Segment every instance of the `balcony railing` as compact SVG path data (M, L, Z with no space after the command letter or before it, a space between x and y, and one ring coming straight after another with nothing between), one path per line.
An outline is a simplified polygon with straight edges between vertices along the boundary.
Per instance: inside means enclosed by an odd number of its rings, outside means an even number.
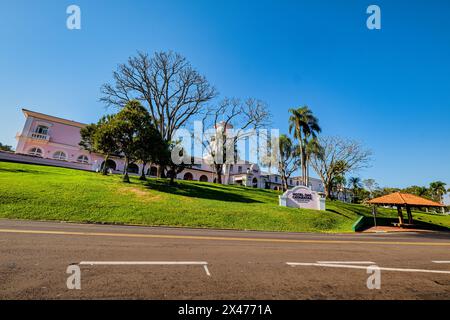
M49 135L38 133L31 133L30 137L33 139L45 141L49 141L50 137Z

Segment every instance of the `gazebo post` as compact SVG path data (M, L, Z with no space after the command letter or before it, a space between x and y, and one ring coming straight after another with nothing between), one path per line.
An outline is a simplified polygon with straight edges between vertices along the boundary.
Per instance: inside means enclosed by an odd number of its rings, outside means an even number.
M411 207L407 205L406 207L408 218L408 222L409 224L413 224L413 220L411 211Z
M397 205L398 216L399 220L399 224L401 225L405 224L404 223L402 211L402 209L400 205Z

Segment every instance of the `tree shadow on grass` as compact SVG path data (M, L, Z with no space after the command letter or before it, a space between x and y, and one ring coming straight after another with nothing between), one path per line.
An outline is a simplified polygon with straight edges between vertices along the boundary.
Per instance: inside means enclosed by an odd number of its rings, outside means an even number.
M148 180L144 185L148 188L156 191L167 193L198 198L230 202L249 203L262 203L262 202L246 196L242 194L238 194L231 192L226 188L212 184L182 183L177 183L174 185L169 185L168 181L160 180Z
M47 173L42 171L29 169L24 169L6 168L0 168L0 172L15 173L21 173L38 174L44 174Z
M327 212L331 212L339 215L344 217L348 219L352 219L351 217L344 214L335 210L331 209L326 209Z

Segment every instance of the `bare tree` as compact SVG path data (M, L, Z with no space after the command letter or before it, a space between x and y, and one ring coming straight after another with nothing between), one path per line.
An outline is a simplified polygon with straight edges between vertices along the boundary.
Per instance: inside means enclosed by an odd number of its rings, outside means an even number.
M238 151L236 148L238 141L248 138L252 135L256 134L256 130L264 127L269 124L270 115L266 104L259 100L251 98L244 101L236 98L225 98L215 107L208 110L205 114L202 121L204 133L203 132L202 143L206 153L207 159L216 172L217 183L222 183L222 176L224 165L230 165L238 161Z
M373 192L379 188L379 186L375 180L370 178L362 181L362 182L365 187L369 192L369 193L370 198L373 198Z
M322 151L320 154L313 154L311 158L311 164L313 168L322 180L327 198L329 198L333 183L336 178L347 173L356 171L369 166L371 159L372 152L364 148L359 142L340 138L338 137L320 137L319 141Z
M138 52L136 56L128 58L127 63L121 64L113 74L113 83L104 84L101 89L103 95L100 100L109 106L115 106L121 108L134 99L138 100L149 109L153 123L165 141L170 141L175 131L185 125L191 117L202 113L207 102L217 96L215 88L209 84L206 78L198 73L184 57L179 54L170 52L157 52L151 58L147 53Z

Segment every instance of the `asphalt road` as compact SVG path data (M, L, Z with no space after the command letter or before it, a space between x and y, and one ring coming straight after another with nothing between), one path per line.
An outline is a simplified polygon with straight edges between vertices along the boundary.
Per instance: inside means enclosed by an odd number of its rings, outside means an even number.
M0 220L0 299L239 299L450 299L450 234L444 233L360 234L331 235L210 230L93 225L7 220ZM66 283L69 276L66 272L70 265L79 266L81 274L81 290L68 289ZM368 265L379 266L381 277L381 289L367 289Z

